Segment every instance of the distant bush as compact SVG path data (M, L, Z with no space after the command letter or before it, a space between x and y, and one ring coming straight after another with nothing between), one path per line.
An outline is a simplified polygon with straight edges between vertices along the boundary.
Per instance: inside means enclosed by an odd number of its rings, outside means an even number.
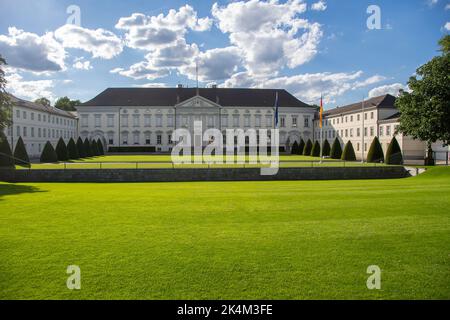
M316 157L320 157L321 150L320 143L316 140L311 151L311 156Z
M79 137L76 144L79 157L81 158L85 158L86 156L86 152L84 146L83 140Z
M303 151L303 155L305 156L309 156L311 155L312 147L313 147L312 143L310 139L308 139L307 143L306 143L304 148Z
M356 157L353 146L351 142L352 141L348 141L346 145L342 154L341 160L350 161L356 161Z
M80 159L78 151L77 146L74 141L72 137L69 141L68 145L67 143L67 148L68 158L72 160L73 159Z
M58 158L58 161L65 161L69 160L67 147L62 137L61 137L58 142L55 150Z
M333 159L341 159L342 154L342 150L340 142L338 138L336 138L333 143L330 154L330 157Z
M41 163L54 163L58 162L58 158L55 150L52 145L49 141L47 141L41 155L40 160Z
M384 155L382 147L379 141L378 137L375 137L372 142L367 156L367 162L372 163L377 163L384 162Z
M403 158L402 154L401 149L396 138L394 136L388 147L386 154L386 164L395 165L399 165L403 164Z
M325 139L324 143L323 141L322 152L322 156L325 157L329 157L330 155L331 147L327 139Z
M101 155L105 155L105 153L102 141L100 140L102 139L98 139L97 141L97 145L99 150L99 154Z
M91 142L91 146L92 156L98 156L100 155L98 147L96 140L92 140Z
M6 137L2 131L0 131L0 167L3 168L13 168L14 166L14 160L12 156L12 152L10 146Z
M28 165L30 162L29 157L24 144L22 137L19 137L14 152L14 161L16 165Z
M291 150L291 154L295 155L298 154L299 150L299 146L297 142L296 140L292 146Z
M94 156L92 151L90 142L89 141L87 137L84 141L83 145L84 147L85 153L85 157L90 157Z
M300 155L304 154L303 153L303 151L305 147L305 143L303 139L301 139L299 143L298 152L297 154Z

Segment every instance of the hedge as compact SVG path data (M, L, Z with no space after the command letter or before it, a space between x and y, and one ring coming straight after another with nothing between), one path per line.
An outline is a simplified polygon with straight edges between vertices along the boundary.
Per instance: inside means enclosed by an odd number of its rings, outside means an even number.
M342 150L340 142L338 138L336 138L333 143L330 153L330 157L333 159L341 159L342 154Z
M14 167L14 160L12 156L12 152L10 146L6 137L2 131L0 131L0 167L5 168L10 168Z
M353 146L351 142L352 141L348 141L346 145L342 154L341 160L350 161L356 161L356 157Z
M301 139L299 145L298 149L298 153L296 154L301 155L303 154L303 151L305 147L305 143L303 139Z
M325 157L329 157L330 155L331 147L327 139L325 139L324 143L323 141L322 152L322 156Z
M86 152L84 146L83 140L79 137L76 144L79 157L80 158L85 158L86 156Z
M316 157L320 157L321 150L320 143L316 140L311 151L311 156Z
M384 162L384 155L382 147L379 141L378 137L375 137L372 142L367 156L367 162L372 163L377 163Z
M40 162L43 163L54 163L58 162L58 158L55 150L52 145L48 140L43 150L40 158Z
M291 154L295 155L298 154L299 150L299 146L297 142L296 140L292 146L291 150Z
M394 136L388 147L386 154L386 164L395 165L399 165L403 164L403 158L402 154L401 149L396 138Z
M85 153L85 157L92 157L93 155L92 148L91 150L91 145L87 137L86 139L85 139L83 144Z
M69 142L67 145L67 150L68 158L72 160L73 159L78 159L80 158L79 155L76 143L75 142L72 137L69 141Z
M310 139L308 139L307 143L306 143L304 148L303 151L303 155L308 156L312 155L311 154L312 148L313 147L312 143Z
M65 161L69 160L67 147L62 137L61 137L58 142L55 150L58 158L58 161Z
M97 144L99 151L100 155L105 155L104 148L103 149L103 144L100 139L97 140Z
M29 165L30 162L29 157L24 144L22 137L19 137L14 152L14 161L16 165Z

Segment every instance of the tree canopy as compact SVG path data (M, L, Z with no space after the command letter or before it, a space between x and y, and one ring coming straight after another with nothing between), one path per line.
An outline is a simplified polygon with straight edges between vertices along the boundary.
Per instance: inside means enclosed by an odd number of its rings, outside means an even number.
M47 107L51 106L51 104L50 100L44 97L38 99L37 98L34 102L38 104L40 104L44 106L49 106Z
M6 84L7 82L5 78L5 73L2 67L6 65L6 61L5 61L0 54L0 131L3 131L7 126L11 125L11 104L9 96L6 92Z
M66 96L58 99L55 104L55 107L62 110L69 111L76 111L75 106L79 105L82 103L78 100L71 100Z

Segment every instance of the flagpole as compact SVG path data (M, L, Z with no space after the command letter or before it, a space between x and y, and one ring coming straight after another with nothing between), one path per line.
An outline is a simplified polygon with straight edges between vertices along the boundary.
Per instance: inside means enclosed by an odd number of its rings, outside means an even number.
M323 154L323 97L321 94L321 98L320 115L320 135L321 139L320 151L320 164L322 164Z
M365 140L364 134L365 136L365 97L363 97L362 106L362 130L361 134L362 138L362 142L361 151L362 149L361 158L361 163L364 163L364 156L365 148L364 144Z

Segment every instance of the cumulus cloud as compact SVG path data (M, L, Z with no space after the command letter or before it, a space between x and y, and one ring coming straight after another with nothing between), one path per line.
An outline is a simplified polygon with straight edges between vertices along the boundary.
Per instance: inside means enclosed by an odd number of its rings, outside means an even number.
M177 10L171 9L166 16L162 14L155 16L148 16L141 13L135 13L128 17L120 18L115 28L126 31L125 37L127 45L132 48L152 51L159 47L169 45L184 37L188 30L199 31L204 31L209 30L212 24L212 20L207 17L203 18L198 18L197 13L191 6L185 5Z
M212 8L212 13L217 23L218 28L223 32L229 34L231 44L239 48L242 52L245 62L246 69L253 74L271 74L276 73L284 67L294 68L311 60L318 52L317 48L323 35L320 24L312 23L305 19L302 19L298 16L306 11L307 5L300 0L289 0L284 3L272 1L251 0L247 2L234 2L222 7L215 3Z
M56 100L51 90L55 87L55 80L43 80L25 81L21 75L17 73L10 73L6 75L7 84L6 88L8 92L12 93L12 94L21 98L26 99L33 101L39 98L44 97L52 101Z
M121 53L123 49L122 40L113 33L107 30L101 29L91 30L70 24L66 24L55 31L55 38L66 48L80 49L92 54L93 58L111 59Z
M369 91L369 98L380 96L387 94L390 94L394 96L398 96L400 90L409 91L410 91L409 87L404 85L400 83L395 83L393 84L380 86L373 89Z
M450 22L447 22L444 27L446 29L444 30L450 31Z
M314 2L311 6L311 9L315 11L325 11L327 8L326 2L324 1L319 1L315 3Z
M8 30L8 35L0 35L0 52L7 61L9 65L15 68L36 72L49 72L65 70L65 59L67 54L62 45L53 38L53 33L49 32L42 36L12 27L11 26Z
M169 69L165 68L156 68L151 65L148 61L143 61L132 65L129 69L120 68L116 68L110 71L110 73L117 74L137 80L143 79L152 80L165 77L169 75L170 73Z
M84 60L84 57L80 57L82 58L77 58L75 59L73 64L73 68L81 70L90 70L93 68L89 60Z

